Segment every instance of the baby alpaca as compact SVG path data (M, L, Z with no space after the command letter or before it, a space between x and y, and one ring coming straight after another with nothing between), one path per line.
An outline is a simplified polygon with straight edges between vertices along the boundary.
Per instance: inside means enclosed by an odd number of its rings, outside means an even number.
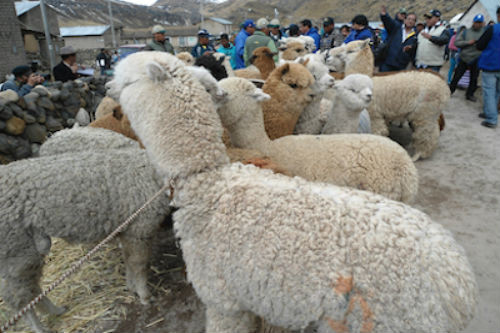
M345 80L337 81L335 85L335 98L333 102L333 109L329 112L327 120L322 130L322 134L345 133L354 133L358 132L359 121L361 112L368 107L372 99L373 89L373 82L371 78L362 74L353 74L346 76Z
M275 69L270 75L263 86L263 91L271 96L270 100L263 103L265 129L271 139L293 134L295 126L302 112L313 99L314 93L311 87L314 82L314 78L303 64L291 63L287 63Z
M44 259L50 250L52 236L61 238L71 243L93 243L103 239L162 187L162 183L140 148L61 154L22 160L0 167L0 230L3 240L0 244L0 277L5 281L0 290L1 297L9 305L18 310L41 292L39 285ZM149 255L149 242L163 220L170 212L168 196L164 194L148 207L120 236L124 254L128 287L140 296L141 302L147 303L150 296L147 286L147 271ZM47 332L37 318L35 310L27 312L27 319L36 333ZM59 315L62 310L54 305L46 296L42 301L41 309Z
M206 333L246 333L255 332L257 315L273 325L299 331L311 325L320 333L347 332L456 332L465 327L474 315L477 302L477 287L471 267L462 248L444 228L416 209L372 193L286 177L253 167L229 163L221 138L222 127L212 104L204 102L208 96L202 87L183 68L177 66L167 55L135 69L150 76L126 86L120 97L120 102L138 136L144 144L159 173L175 183L174 204L179 208L174 215L174 229L180 242L186 264L188 279L207 308ZM151 96L159 97L151 104Z
M370 135L331 135L313 136L307 135L287 136L271 141L266 134L263 126L261 109L258 102L265 100L267 96L261 93L250 83L238 78L231 78L220 81L222 88L229 93L228 101L219 108L219 113L224 127L228 129L233 145L237 147L258 150L289 171L293 175L302 177L311 181L319 181L366 190L383 195L394 200L399 200L405 202L411 202L417 193L418 183L417 171L405 150L397 144L388 139Z

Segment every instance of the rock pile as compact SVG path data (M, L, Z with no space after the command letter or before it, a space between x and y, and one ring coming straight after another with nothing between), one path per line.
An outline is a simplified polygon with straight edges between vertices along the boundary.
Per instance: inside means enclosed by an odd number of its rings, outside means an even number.
M36 155L40 145L53 133L67 127L72 127L77 121L82 125L87 125L90 118L94 113L96 107L104 96L106 91L104 86L106 82L106 77L100 78L89 77L73 81L48 83L45 87L40 85L33 88L31 92L20 98L15 91L9 90L0 93L0 164L6 164L12 161Z

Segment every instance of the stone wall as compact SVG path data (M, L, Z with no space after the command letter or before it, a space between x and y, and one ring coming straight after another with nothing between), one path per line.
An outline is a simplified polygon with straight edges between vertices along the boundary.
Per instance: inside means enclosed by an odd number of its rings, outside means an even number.
M105 88L106 78L90 77L64 83L60 82L50 83L46 86L37 86L27 95L19 97L16 92L9 90L0 93L0 164L6 164L12 161L36 155L40 146L51 134L64 128L73 126L77 120L81 122L93 115L97 106L105 95Z

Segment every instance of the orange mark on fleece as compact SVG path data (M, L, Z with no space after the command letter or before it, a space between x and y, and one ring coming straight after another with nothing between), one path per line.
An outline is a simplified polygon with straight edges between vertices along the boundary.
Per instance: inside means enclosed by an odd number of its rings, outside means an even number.
M354 310L356 303L359 303L362 312L363 320L360 332L363 333L368 333L372 332L374 327L373 318L373 313L365 299L353 287L353 277L344 277L340 276L334 286L334 291L340 294L349 294L352 290L354 294L350 298L349 303L343 319L339 322L329 317L325 317L327 322L334 332L339 333L347 333L349 330L347 326L347 316Z
M336 292L342 294L350 293L353 287L352 276L348 277L339 276L335 285L334 290Z

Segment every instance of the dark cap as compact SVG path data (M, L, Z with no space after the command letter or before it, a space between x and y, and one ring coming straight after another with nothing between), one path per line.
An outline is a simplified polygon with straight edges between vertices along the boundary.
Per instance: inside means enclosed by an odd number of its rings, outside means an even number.
M427 18L433 17L433 16L437 17L441 17L441 12L439 10L435 9L434 9L429 12L423 15Z
M221 33L219 37L219 39L224 39L228 40L229 38L228 34L226 33Z
M12 70L12 74L16 77L18 77L29 74L31 73L31 69L29 66L25 65L21 65L16 67Z
M203 37L208 37L210 36L209 32L205 29L202 29L198 31L198 36Z
M334 19L331 17L326 17L323 21L323 25L326 26L334 24Z

